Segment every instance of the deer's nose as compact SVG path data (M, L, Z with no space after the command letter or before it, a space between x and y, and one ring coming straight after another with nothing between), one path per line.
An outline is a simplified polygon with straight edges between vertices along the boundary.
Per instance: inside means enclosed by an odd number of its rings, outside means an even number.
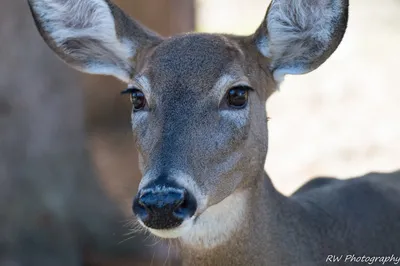
M197 206L194 197L186 190L182 188L163 186L156 186L143 189L139 192L134 201L133 207L133 211L140 220L148 227L154 229L169 229L177 227L186 219L194 215Z

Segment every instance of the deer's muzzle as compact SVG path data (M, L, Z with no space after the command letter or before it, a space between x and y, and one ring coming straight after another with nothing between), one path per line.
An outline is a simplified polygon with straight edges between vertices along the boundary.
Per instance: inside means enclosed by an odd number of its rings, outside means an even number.
M194 198L186 189L166 184L154 185L141 189L136 197L135 197L133 205L133 211L140 221L146 226L152 229L157 229L162 230L171 229L180 226L184 220L191 218L196 211L197 205Z

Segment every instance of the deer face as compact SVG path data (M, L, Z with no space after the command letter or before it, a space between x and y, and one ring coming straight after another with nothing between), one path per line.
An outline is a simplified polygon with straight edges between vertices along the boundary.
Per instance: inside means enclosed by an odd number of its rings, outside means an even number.
M245 44L225 36L198 34L189 34L168 39L148 52L146 60L138 65L138 72L131 83L133 98L139 92L146 103L132 112L132 127L139 149L141 166L143 177L138 194L134 203L134 210L144 224L153 229L169 229L178 226L185 220L199 215L210 206L216 204L262 172L267 148L267 130L265 102L275 85L270 72L259 69L257 54L246 54L241 46Z
M247 37L203 34L189 34L163 39L127 17L122 11L108 1L102 0L29 0L35 20L40 32L50 47L65 61L79 70L91 73L113 75L128 83L128 89L124 93L130 94L133 106L132 127L140 156L140 165L143 176L138 193L134 199L133 210L141 224L157 235L163 237L178 237L188 234L214 234L214 223L228 214L233 220L246 214L240 191L261 176L268 146L267 120L265 108L266 100L286 74L302 74L314 70L330 56L339 44L346 29L348 0L275 0L271 3L264 21L255 34Z

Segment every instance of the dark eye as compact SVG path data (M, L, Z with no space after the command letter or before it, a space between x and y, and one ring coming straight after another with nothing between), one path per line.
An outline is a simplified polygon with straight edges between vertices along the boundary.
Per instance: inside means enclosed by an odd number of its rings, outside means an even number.
M130 99L133 106L134 111L139 111L144 109L146 105L146 99L144 93L138 89L134 88L129 88L121 92L121 94L130 94Z
M227 94L227 103L229 107L237 109L242 109L242 108L246 107L248 100L248 93L250 89L250 87L246 86L237 86L230 89Z

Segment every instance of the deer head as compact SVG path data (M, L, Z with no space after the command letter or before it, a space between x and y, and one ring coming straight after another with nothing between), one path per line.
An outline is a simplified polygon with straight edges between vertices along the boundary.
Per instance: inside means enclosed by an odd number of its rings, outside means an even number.
M268 98L287 74L303 74L318 68L334 51L341 41L346 28L348 0L273 0L261 25L252 36L234 36L228 35L191 33L165 38L160 37L129 18L117 7L108 0L28 0L39 31L52 50L65 62L81 71L96 74L112 75L127 83L129 88L123 92L129 94L133 105L132 126L140 157L140 166L143 176L138 193L134 199L133 210L141 224L160 237L178 237L195 231L200 235L212 231L213 207L224 201L229 202L228 211L238 216L243 215L235 205L237 193L251 185L262 176L264 163L268 148L267 118L265 105Z

